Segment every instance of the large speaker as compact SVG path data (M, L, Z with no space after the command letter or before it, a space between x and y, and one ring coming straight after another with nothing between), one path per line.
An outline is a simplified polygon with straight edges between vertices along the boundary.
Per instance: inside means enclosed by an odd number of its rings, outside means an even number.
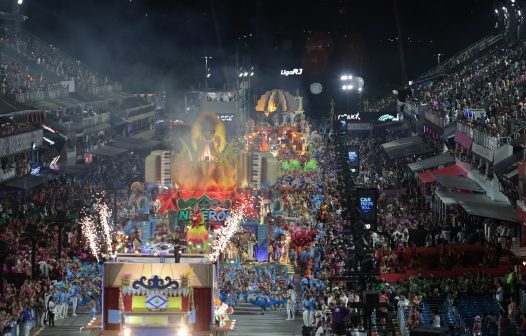
M411 330L411 336L447 336L451 335L451 334L448 328L430 328L420 327Z
M364 292L363 293L363 297L366 309L368 310L372 310L373 309L379 305L379 292L366 291Z

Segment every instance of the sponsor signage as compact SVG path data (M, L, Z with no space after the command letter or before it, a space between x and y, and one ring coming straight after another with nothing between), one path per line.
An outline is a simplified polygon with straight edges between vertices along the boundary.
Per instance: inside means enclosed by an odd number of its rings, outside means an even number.
M374 188L358 188L357 193L358 205L364 219L371 225L370 228L374 230L376 226L377 210L377 190Z
M303 71L303 69L301 68L295 68L291 70L281 70L281 73L279 73L283 76L297 75L301 75Z

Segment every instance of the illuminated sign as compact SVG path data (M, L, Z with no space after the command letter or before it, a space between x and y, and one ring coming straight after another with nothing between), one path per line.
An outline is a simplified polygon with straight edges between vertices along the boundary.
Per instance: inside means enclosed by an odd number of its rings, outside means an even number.
M360 200L360 209L361 209L363 213L368 213L372 211L374 206L374 202L371 197L361 197Z
M196 204L203 215L204 221L209 224L215 224L219 222L224 222L229 217L232 204L231 200L227 199L225 200L210 198L206 195L204 195L198 198L192 198L185 200L181 198L176 201L177 205L180 211L175 211L174 214L178 219L179 223L184 222L189 222L191 214Z
M55 143L55 142L45 137L42 138L51 145L54 145Z
M378 121L391 121L395 120L395 117L389 114L385 114L381 116L378 119Z
M32 168L30 172L31 175L38 175L40 172L40 168L42 167L38 166L35 166L37 167Z
M358 113L354 114L342 114L338 115L338 119L355 120L361 120L359 111Z
M201 212L205 221L213 222L217 222L226 220L230 214L230 210L223 209L217 210L210 210L200 209ZM190 216L193 210L192 210L186 209L188 210L183 210L179 211L178 215L179 221L185 221L190 219Z
M51 162L49 166L49 168L53 169L54 170L59 170L60 166L59 168L58 162L61 156L59 155L55 157L54 157Z
M219 115L218 118L222 121L232 121L234 117L233 113L232 115Z
M303 71L303 69L301 68L295 68L291 70L281 70L281 73L279 73L283 76L296 75L301 75Z
M377 192L375 188L358 188L357 191L358 206L362 214L363 219L367 221L371 226L372 229L375 229L376 225L377 209L376 210L377 204Z
M352 173L357 173L359 169L359 147L357 146L352 146L349 148L348 157L350 169Z

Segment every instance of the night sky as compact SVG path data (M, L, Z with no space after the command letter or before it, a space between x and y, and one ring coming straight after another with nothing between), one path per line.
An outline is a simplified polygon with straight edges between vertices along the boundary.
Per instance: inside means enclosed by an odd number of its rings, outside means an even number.
M236 65L256 68L256 75L252 83L256 94L276 86L293 91L297 88L304 92L312 117L320 114L332 96L340 103L342 94L340 90L339 75L344 72L362 76L365 81L364 96L372 101L402 84L402 78L394 0L342 1L295 1L254 0L246 1L194 0L23 0L22 13L28 16L25 28L39 37L56 45L85 63L121 82L132 92L149 91L163 86L175 97L186 89L203 87L205 68L203 56L212 56L210 86L218 88L233 87L236 82ZM437 63L436 54L441 53L450 56L490 33L494 32L493 1L458 0L422 1L397 0L408 80L414 78ZM283 77L278 74L282 68L305 68L302 77ZM324 87L323 93L316 96L306 93L311 82L320 82Z

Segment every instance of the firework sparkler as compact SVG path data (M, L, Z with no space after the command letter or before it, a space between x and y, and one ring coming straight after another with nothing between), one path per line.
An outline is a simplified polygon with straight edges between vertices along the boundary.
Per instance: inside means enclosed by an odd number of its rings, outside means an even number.
M109 218L111 218L111 212L108 206L103 201L101 198L97 198L92 207L92 214L86 212L80 221L83 236L85 237L89 248L91 252L98 260L104 247L108 252L111 252L112 234L112 228L110 227Z
M240 207L232 211L229 216L225 221L224 225L215 239L210 243L210 247L211 251L208 257L212 262L216 261L221 253L226 247L233 236L240 228L240 224L244 217L245 213L245 207L244 202Z

